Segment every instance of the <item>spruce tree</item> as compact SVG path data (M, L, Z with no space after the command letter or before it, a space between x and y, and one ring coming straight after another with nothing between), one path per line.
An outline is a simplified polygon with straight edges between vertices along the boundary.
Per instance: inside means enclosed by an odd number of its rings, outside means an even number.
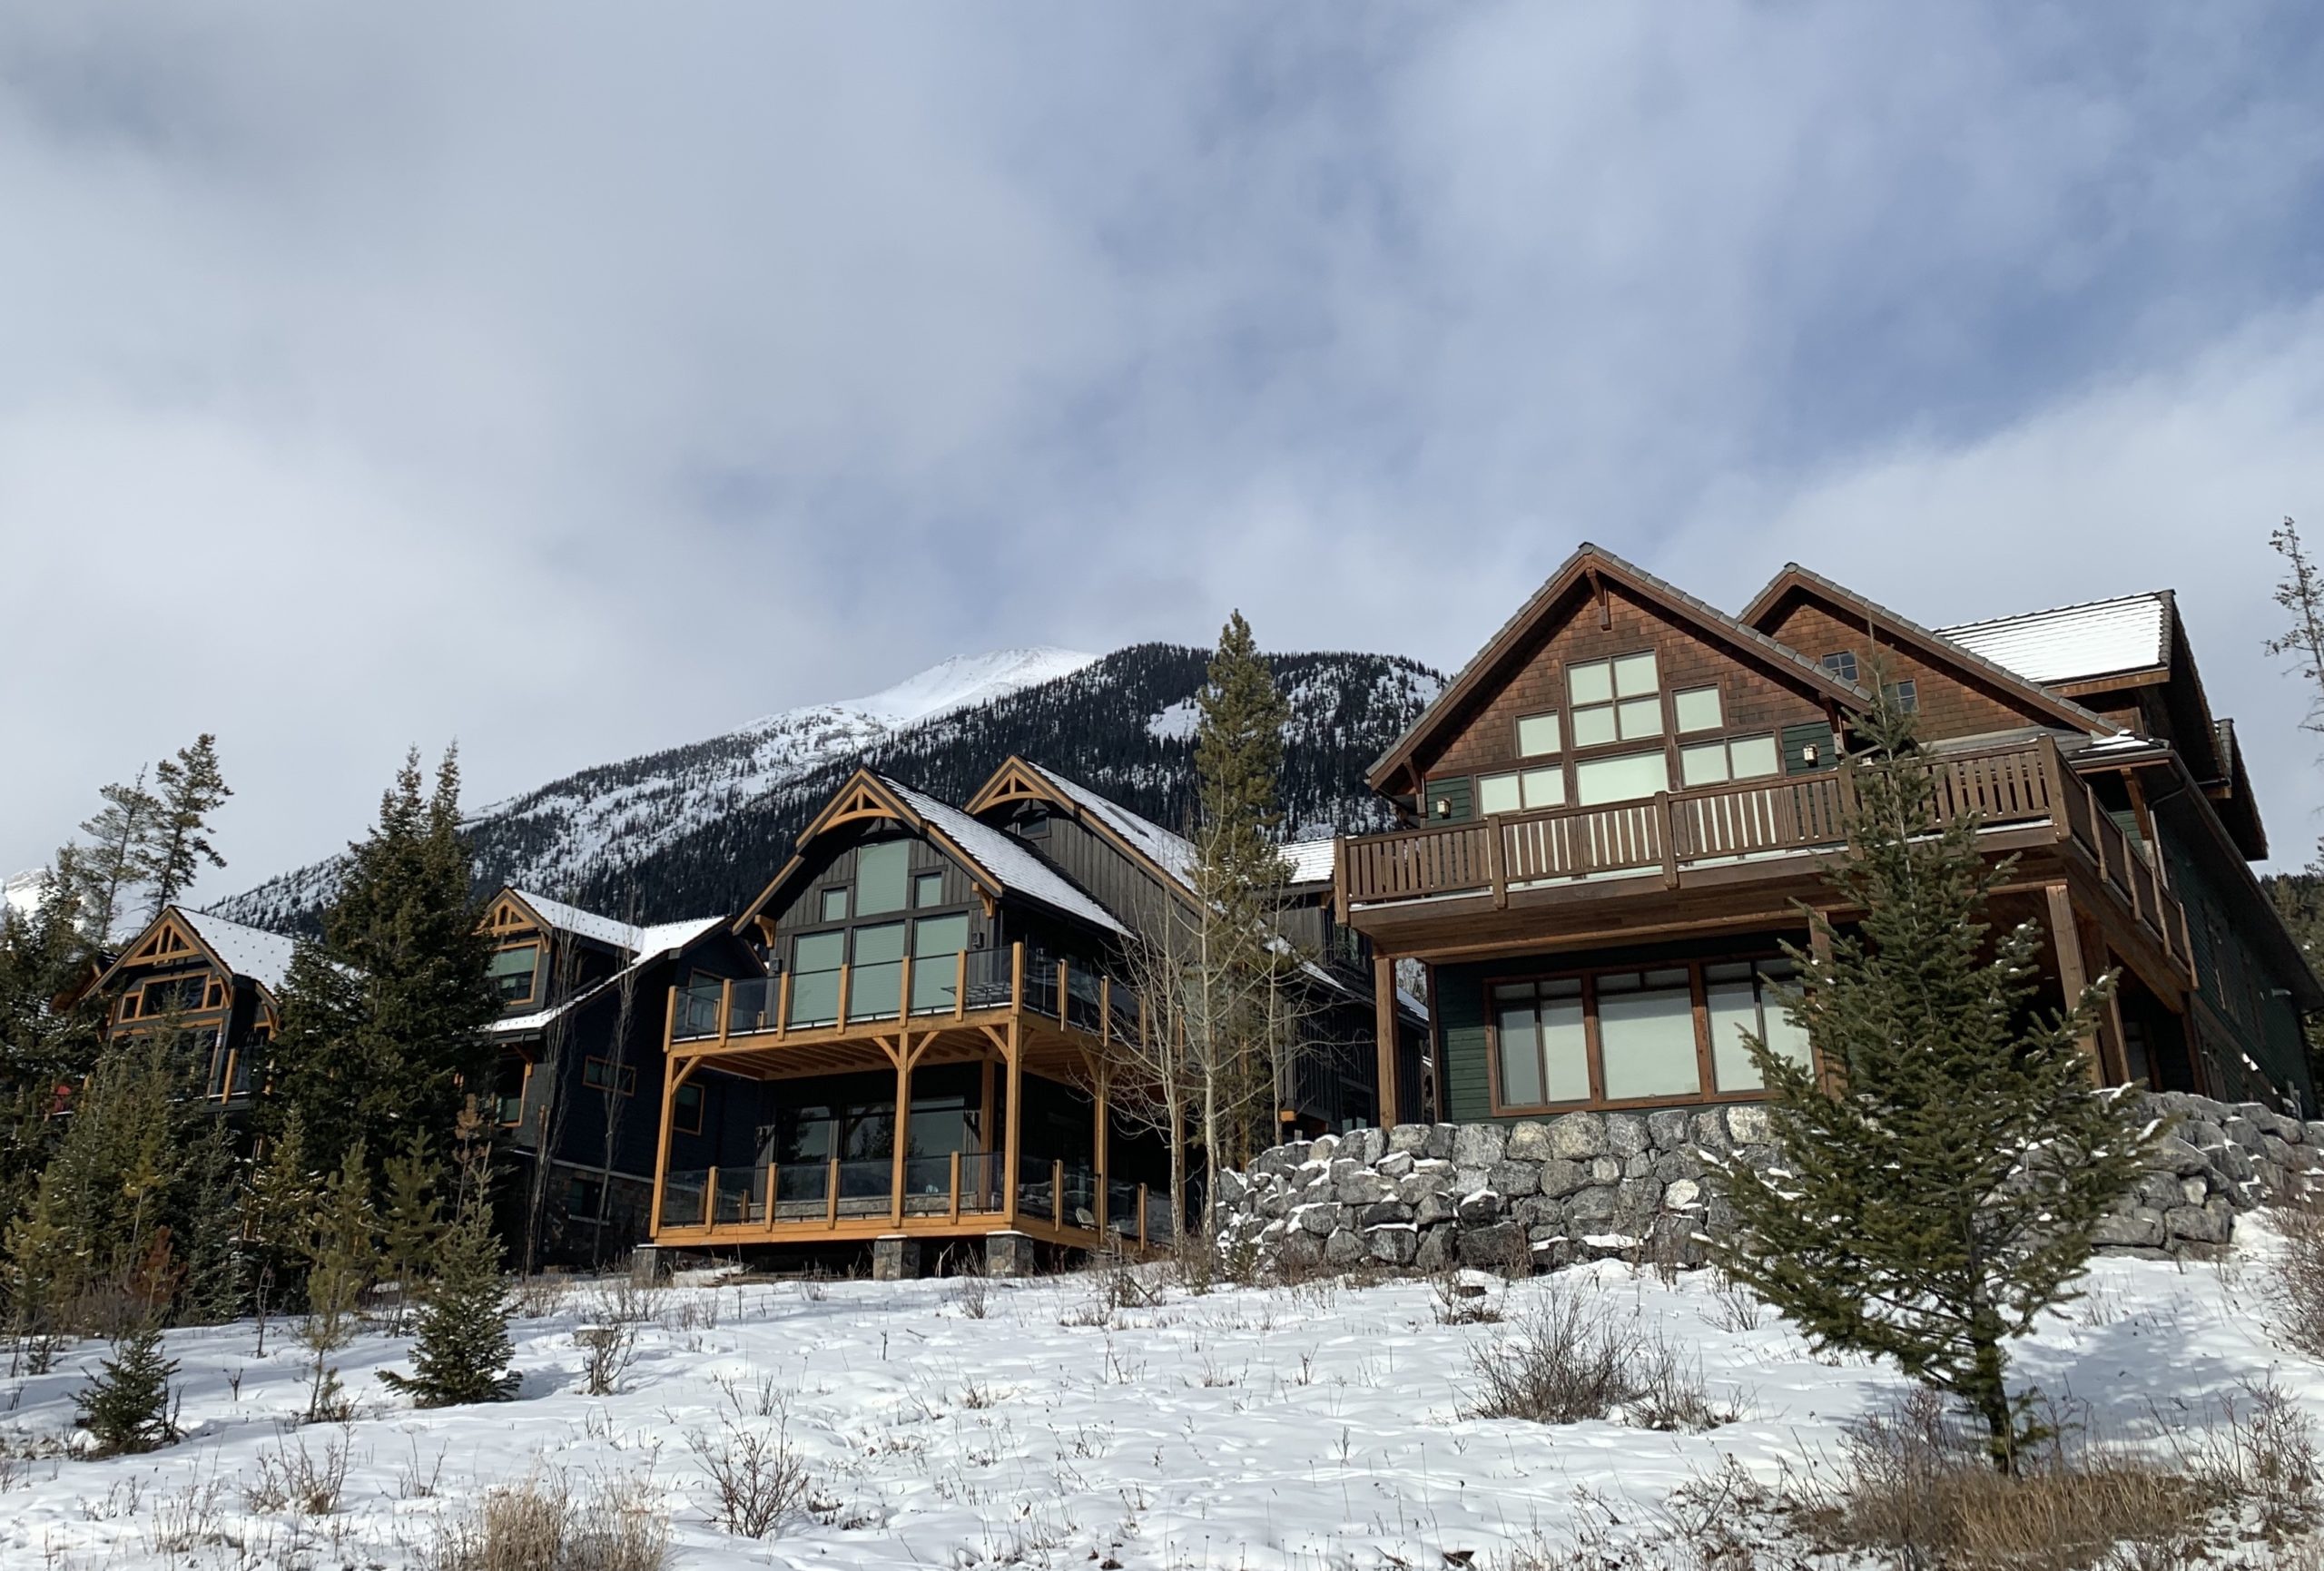
M0 1216L21 1214L65 1129L54 1114L71 1088L93 1072L100 1047L105 999L84 987L97 955L80 928L74 849L66 848L44 884L40 900L33 910L0 909ZM54 1001L78 990L76 1001L60 1011Z
M258 1324L257 1356L264 1357L269 1311L298 1302L314 1225L313 1208L317 1189L304 1139L302 1121L294 1108L275 1132L267 1136L245 1201L243 1233L254 1267L254 1303Z
M364 1144L359 1137L345 1150L340 1167L331 1174L316 1213L306 1260L305 1294L308 1307L297 1337L312 1357L308 1421L320 1421L340 1414L346 1407L330 1356L350 1344L359 1329L358 1311L361 1296L378 1279L376 1218L370 1197L371 1182Z
M217 1324L235 1318L245 1302L249 1280L248 1244L241 1227L246 1173L227 1122L209 1103L191 1100L183 1105L195 1125L188 1133L172 1208L172 1232L183 1242L185 1281L178 1323Z
M350 967L332 959L322 943L303 939L296 945L278 1000L278 1026L271 1046L273 1070L261 1094L258 1122L277 1144L292 1128L299 1130L298 1154L310 1173L327 1171L362 1126L364 1110L373 1098L379 1069L364 1054L364 1030L368 1017L363 980Z
M93 1435L98 1455L148 1452L180 1438L173 1419L171 1381L179 1365L164 1355L159 1320L148 1320L121 1338L112 1357L101 1361L98 1376L74 1398L77 1419Z
M383 1382L413 1395L417 1406L427 1408L512 1399L519 1388L519 1378L509 1367L513 1349L507 1328L507 1303L500 1269L500 1247L491 1227L488 1148L473 1103L463 1112L460 1127L461 1178L457 1212L440 1241L435 1275L420 1314L411 1374L382 1373Z
M441 1201L438 1193L440 1173L428 1151L423 1132L414 1131L407 1149L384 1164L385 1194L381 1235L383 1263L387 1275L398 1283L397 1308L389 1328L394 1335L403 1333L409 1306L418 1300L420 1280L434 1265L444 1228Z
M483 1084L491 1064L484 1026L499 1013L488 979L489 944L478 931L471 859L459 829L458 758L448 751L427 792L415 751L382 800L379 820L369 837L352 845L339 896L324 919L325 947L290 983L277 1058L282 1068L278 1102L300 1109L313 1154L329 1162L359 1134L376 1150L399 1147L412 1130L447 1129L458 1115L463 1091ZM343 967L337 979L320 968L326 961Z
M1751 1039L1748 1047L1771 1095L1768 1114L1779 1159L1765 1175L1737 1161L1719 1164L1736 1231L1713 1247L1718 1264L1794 1321L1816 1346L1890 1358L1909 1376L1958 1400L1984 1424L1994 1465L2006 1471L2040 1431L2027 1415L2032 1393L2010 1394L2004 1349L2046 1310L2072 1298L2099 1225L2138 1176L2145 1136L2135 1098L2094 1086L2083 1046L2113 979L2103 976L2059 1014L2036 1012L2041 928L2028 920L1994 938L1986 911L2012 863L1984 859L1972 820L1936 820L1930 760L1906 715L1884 698L1863 729L1871 751L1850 768L1857 804L1846 860L1833 877L1841 905L1864 912L1860 931L1842 930L1809 912L1826 957L1792 950L1805 984L1786 1006L1813 1045L1818 1066L1803 1065Z
M222 869L228 864L211 844L208 818L231 793L219 768L212 734L203 733L191 745L155 767L154 813L147 838L146 870L153 885L149 914L157 916L162 908L179 899L192 883L203 865Z

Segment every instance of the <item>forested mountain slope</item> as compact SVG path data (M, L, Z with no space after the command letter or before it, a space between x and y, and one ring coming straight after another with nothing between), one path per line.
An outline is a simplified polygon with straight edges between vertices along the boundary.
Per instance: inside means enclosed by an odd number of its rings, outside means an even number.
M1138 644L1099 657L1038 648L955 659L871 698L789 711L696 743L587 770L481 810L470 823L481 888L509 881L629 920L653 921L737 909L787 859L796 833L849 771L863 763L949 800L962 800L1010 753L1031 758L1171 827L1184 823L1192 801L1194 697L1203 682L1209 652L1177 645ZM1293 711L1282 785L1290 836L1381 826L1385 813L1362 785L1363 771L1443 685L1441 674L1401 657L1335 652L1270 657ZM277 878L214 908L232 918L286 930L311 926L336 878L337 858Z

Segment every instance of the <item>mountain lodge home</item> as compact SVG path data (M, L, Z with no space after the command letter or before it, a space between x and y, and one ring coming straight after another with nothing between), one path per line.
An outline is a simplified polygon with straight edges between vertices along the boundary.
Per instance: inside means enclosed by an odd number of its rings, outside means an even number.
M1807 570L1790 565L1734 617L1593 546L1584 545L1519 610L1373 770L1369 782L1392 800L1403 828L1345 840L1337 861L1339 910L1384 967L1403 957L1426 966L1441 1118L1464 1122L1537 1117L1580 1109L1699 1105L1763 1095L1739 1033L1758 1030L1778 1052L1808 1053L1773 1000L1790 972L1780 946L1810 943L1803 904L1845 923L1824 872L1845 840L1852 795L1844 761L1878 681L1910 710L1936 751L1939 810L1979 816L1983 845L2016 861L1992 918L2043 924L2050 1005L2111 967L2121 980L2090 1046L2093 1075L2318 1115L2300 1018L2324 994L2248 866L2267 846L2230 722L2212 717L2171 594L2146 594L1932 631Z

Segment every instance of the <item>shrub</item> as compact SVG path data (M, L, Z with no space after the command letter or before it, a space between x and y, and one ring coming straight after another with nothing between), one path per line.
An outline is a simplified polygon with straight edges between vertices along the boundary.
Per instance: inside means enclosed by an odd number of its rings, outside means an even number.
M695 1430L687 1436L688 1444L710 1478L717 1497L716 1517L727 1532L754 1539L775 1534L784 1519L805 1507L815 1488L803 1458L787 1442L787 1422L767 1429L724 1419L716 1434Z
M169 1381L179 1366L163 1355L160 1326L150 1323L123 1338L113 1357L103 1361L95 1380L74 1398L77 1420L92 1433L98 1454L138 1453L154 1449L179 1438Z
M337 1441L325 1440L320 1456L309 1452L303 1435L256 1458L256 1476L245 1490L245 1504L255 1512L287 1512L304 1517L323 1517L334 1513L340 1505L350 1464L350 1438L344 1430Z
M660 1571L668 1560L669 1523L655 1504L651 1486L644 1479L619 1479L597 1483L578 1503L562 1478L537 1478L489 1492L467 1515L438 1526L436 1539L419 1556L424 1571Z
M2310 1357L2324 1359L2324 1205L2312 1199L2275 1209L2270 1214L2283 1242L2270 1272L2274 1291L2270 1295L2275 1311L2277 1330L2284 1341Z
M1635 1316L1609 1314L1602 1304L1561 1287L1552 1287L1540 1306L1493 1343L1472 1356L1482 1390L1468 1416L1558 1424L1618 1418L1636 1427L1660 1429L1703 1429L1733 1420L1734 1412L1711 1401L1701 1387L1699 1372L1664 1339L1649 1331Z

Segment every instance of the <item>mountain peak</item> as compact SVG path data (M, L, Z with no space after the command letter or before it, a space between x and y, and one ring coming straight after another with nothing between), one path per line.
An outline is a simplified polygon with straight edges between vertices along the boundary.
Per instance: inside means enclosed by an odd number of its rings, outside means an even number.
M1045 646L1031 646L953 656L872 694L828 706L860 712L893 730L909 726L1078 672L1098 661L1098 655ZM783 722L786 715L768 716L761 724Z

